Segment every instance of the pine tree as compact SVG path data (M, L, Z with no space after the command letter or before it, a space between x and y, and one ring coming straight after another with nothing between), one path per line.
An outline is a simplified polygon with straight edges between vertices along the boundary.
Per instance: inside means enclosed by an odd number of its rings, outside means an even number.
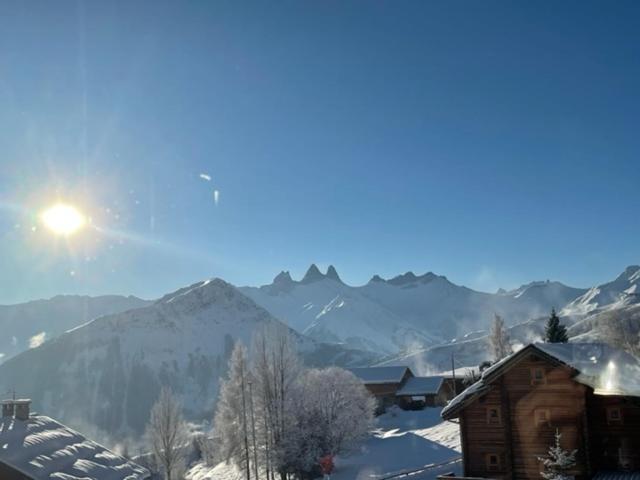
M564 325L560 324L560 320L556 313L555 309L552 309L551 315L547 323L545 334L545 341L548 343L567 343L569 339L568 338L566 327Z
M568 451L563 449L560 444L562 435L556 429L555 438L555 444L549 448L547 457L541 457L537 458L544 464L544 471L540 473L542 477L547 480L570 480L574 477L565 473L576 465L575 458L578 450Z

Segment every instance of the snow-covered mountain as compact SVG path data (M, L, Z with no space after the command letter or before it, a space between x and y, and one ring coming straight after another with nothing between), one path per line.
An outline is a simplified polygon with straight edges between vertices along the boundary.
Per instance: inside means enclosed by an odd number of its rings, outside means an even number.
M606 341L606 330L609 323L622 322L637 326L636 331L640 329L640 295L636 294L640 280L640 266L629 266L613 281L589 289L582 295L565 306L560 313L562 323L567 326L570 339L577 341ZM487 331L480 330L463 335L450 342L400 353L382 361L380 365L409 365L416 372L426 375L450 370L453 356L456 367L473 367L486 360L490 360L488 346ZM548 315L544 315L510 326L509 333L512 344L516 349L529 343L540 341L543 337ZM522 289L511 292L501 292L502 295L519 295ZM527 287L536 286L540 284L531 284Z
M591 313L597 310L618 308L633 304L640 303L640 266L628 266L614 281L591 288L582 295L567 305L563 310L563 315L582 315Z
M237 340L249 345L256 330L269 327L288 329L284 325L233 286L219 279L198 283L167 295L150 305L116 314L100 317L39 346L24 352L0 365L0 391L16 390L19 394L33 399L34 407L84 431L91 431L94 426L102 431L140 433L147 421L150 409L162 385L169 385L181 398L188 416L196 419L209 418L217 395L219 377L226 371L227 361ZM316 364L338 363L353 365L371 362L371 355L323 345L292 332L304 357Z
M0 338L0 363L23 351L38 345L49 339L53 338L70 329L103 315L118 313L150 304L151 302L132 296L107 295L94 297L71 295L61 295L48 299L37 300L13 305L0 305L0 330L4 333Z
M335 268L331 265L324 275L315 265L311 265L301 281L294 281L288 272L279 273L271 284L260 287L243 287L242 291L274 315L296 330L323 341L346 343L355 347L390 353L433 345L469 331L486 328L496 313L502 315L510 325L548 313L552 307L560 308L585 293L585 289L568 287L558 282L534 282L511 292L485 293L454 284L445 277L430 272L419 276L411 272L386 280L376 274L365 286L350 286L342 282Z

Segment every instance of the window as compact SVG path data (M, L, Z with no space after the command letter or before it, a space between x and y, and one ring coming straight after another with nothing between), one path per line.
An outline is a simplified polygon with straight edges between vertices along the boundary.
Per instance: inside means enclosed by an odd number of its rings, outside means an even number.
M490 471L500 471L501 469L500 460L500 456L494 453L490 453L486 455L486 462L487 470Z
M536 426L551 426L550 410L546 409L537 409L534 411L535 423Z
M544 368L540 367L535 367L531 369L531 384L534 385L541 385L546 384L546 376Z
M607 423L610 424L621 424L622 422L622 415L621 408L617 406L607 407Z
M499 407L488 407L487 410L486 416L487 420L487 424L500 425L502 424L501 419L501 408Z

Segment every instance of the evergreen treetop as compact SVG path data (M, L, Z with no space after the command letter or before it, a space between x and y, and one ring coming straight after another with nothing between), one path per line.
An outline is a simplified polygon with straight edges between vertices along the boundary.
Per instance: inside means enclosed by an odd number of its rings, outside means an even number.
M552 309L551 315L547 323L545 331L545 341L548 343L567 343L569 339L567 332L566 327L560 323L560 320L556 313L555 309Z

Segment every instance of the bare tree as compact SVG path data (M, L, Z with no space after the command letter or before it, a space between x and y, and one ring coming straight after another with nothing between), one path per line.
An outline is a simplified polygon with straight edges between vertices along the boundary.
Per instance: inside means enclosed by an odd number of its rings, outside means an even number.
M503 319L500 315L495 314L493 323L489 334L490 352L494 360L498 361L512 353L509 335Z
M254 337L253 356L254 395L256 415L259 420L256 425L258 435L263 441L264 462L268 475L272 478L276 472L284 480L295 454L289 450L294 446L287 440L294 437L296 427L296 411L300 406L296 399L296 391L299 387L299 378L302 370L296 347L289 331L282 327L273 326L262 331Z
M214 436L223 458L241 467L245 472L247 480L250 476L250 460L248 438L247 413L247 393L248 362L246 349L241 343L237 343L233 349L229 363L229 371L228 378L222 382L214 420Z
M184 467L185 457L185 451L188 441L188 431L182 413L180 404L169 388L163 388L157 401L152 408L149 422L147 426L147 434L155 460L164 472L166 480L178 479L179 471Z

